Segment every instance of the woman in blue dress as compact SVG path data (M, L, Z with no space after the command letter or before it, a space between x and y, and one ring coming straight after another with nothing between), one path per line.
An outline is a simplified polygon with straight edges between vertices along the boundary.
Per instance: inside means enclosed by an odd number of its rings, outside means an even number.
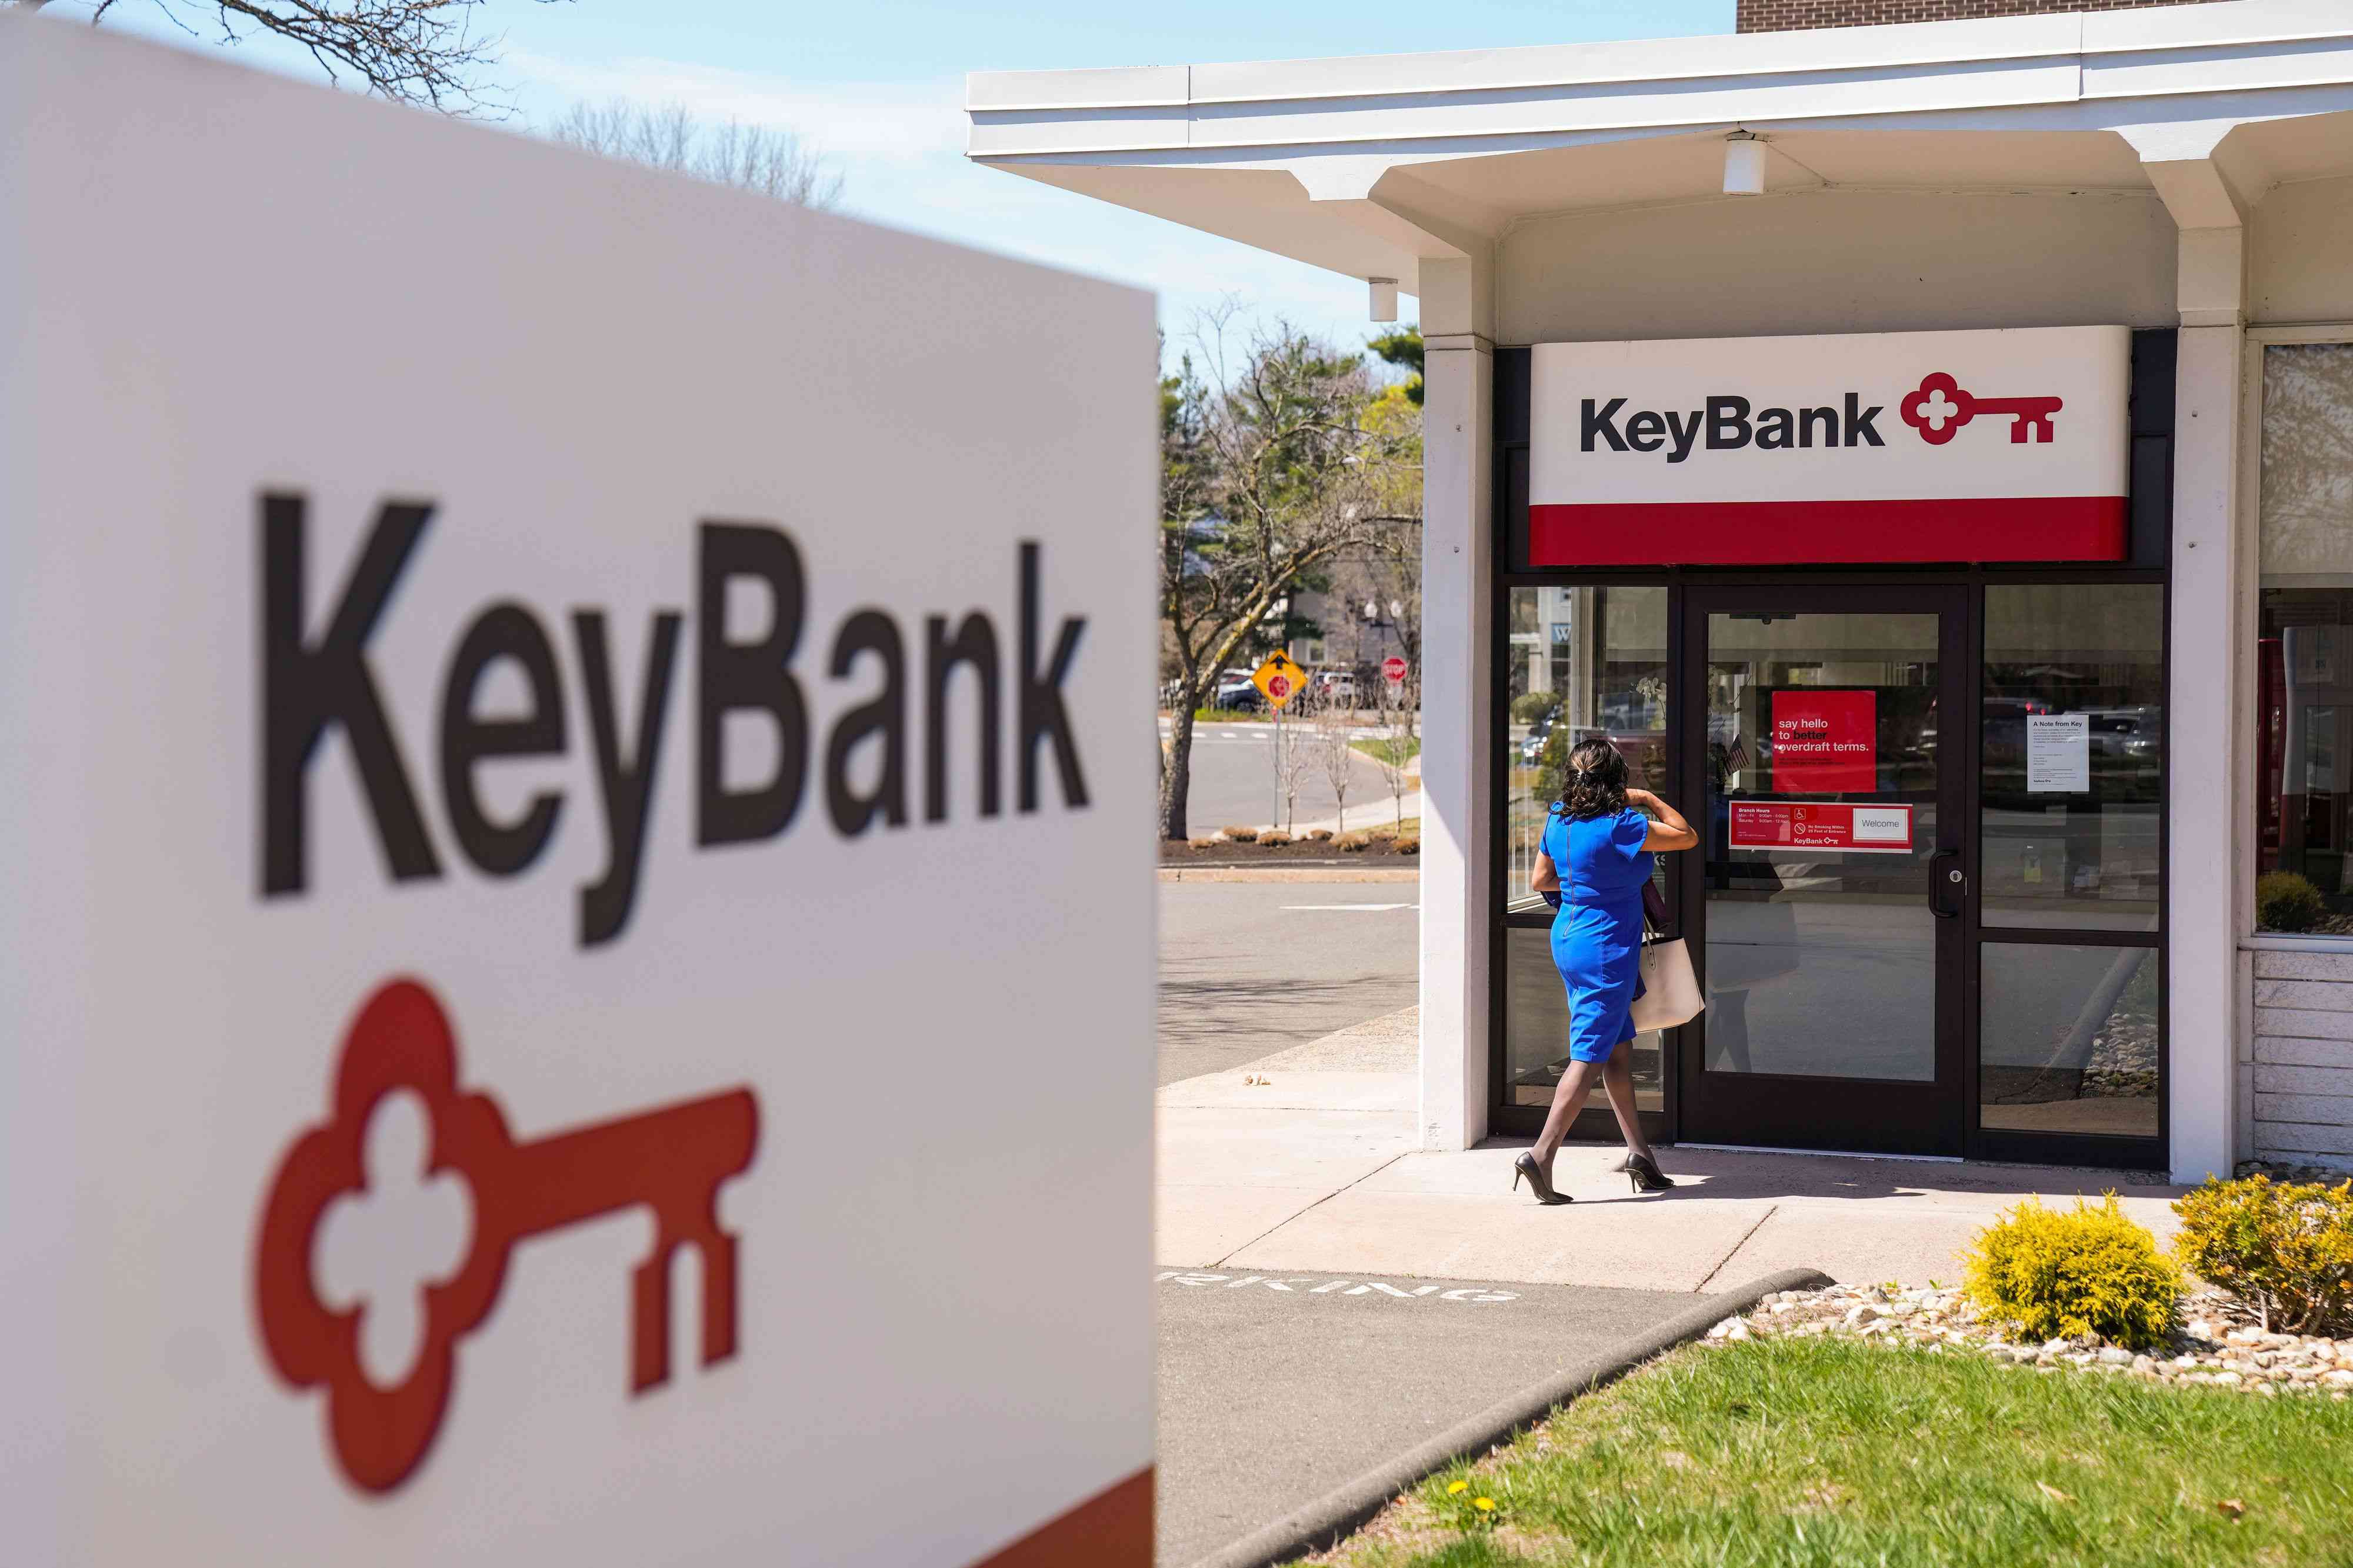
M1553 955L1567 989L1570 1023L1570 1058L1535 1148L1515 1159L1514 1187L1525 1176L1541 1204L1567 1204L1550 1181L1555 1156L1599 1075L1629 1147L1623 1169L1640 1192L1661 1191L1674 1184L1662 1173L1641 1127L1626 1046L1636 1036L1630 1007L1641 993L1640 957L1644 924L1642 889L1652 875L1652 853L1694 847L1699 836L1674 809L1647 791L1629 788L1626 761L1609 740L1596 737L1573 748L1562 796L1551 808L1529 885L1558 907L1550 935Z

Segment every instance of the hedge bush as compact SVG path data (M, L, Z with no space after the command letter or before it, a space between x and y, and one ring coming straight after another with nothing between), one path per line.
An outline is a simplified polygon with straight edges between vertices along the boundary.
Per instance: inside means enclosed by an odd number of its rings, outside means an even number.
M1568 771L1568 753L1572 750L1570 727L1557 724L1550 732L1537 760L1532 788L1535 798L1548 804L1559 797Z
M1219 830L1225 838L1234 843L1248 844L1256 842L1259 837L1258 830L1246 826L1227 826Z
M2053 1211L2031 1196L1978 1236L1966 1259L1968 1297L1987 1315L2042 1339L2097 1335L2128 1349L2149 1349L2164 1343L2176 1321L2181 1282L2179 1271L2147 1230L2124 1215L2111 1192L2096 1208L2078 1198L2072 1211Z
M1528 724L1557 712L1561 700L1559 694L1552 692L1528 692L1514 699L1510 706L1510 718L1514 723Z
M1277 847L1287 846L1293 841L1291 836L1280 831L1270 831L1259 835L1256 840L1261 847Z
M2337 1336L2353 1335L2353 1181L2334 1185L2278 1184L2258 1175L2227 1183L2212 1178L2172 1205L2184 1222L2175 1249L2184 1266L2210 1282L2234 1291L2258 1307L2269 1330Z
M2258 924L2261 929L2290 932L2316 930L2329 912L2325 900L2316 886L2305 877L2295 872L2276 871L2260 877L2256 885Z

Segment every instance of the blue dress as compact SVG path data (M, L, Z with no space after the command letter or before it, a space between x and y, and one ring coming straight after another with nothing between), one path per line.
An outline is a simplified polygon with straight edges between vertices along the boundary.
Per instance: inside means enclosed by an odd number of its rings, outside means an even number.
M1573 1060L1606 1063L1619 1045L1635 1037L1630 1006L1641 991L1640 955L1643 933L1642 885L1651 878L1653 856L1643 848L1651 823L1641 812L1630 807L1615 816L1573 820L1555 812L1548 818L1540 847L1558 872L1561 901L1551 930L1551 951L1567 992Z

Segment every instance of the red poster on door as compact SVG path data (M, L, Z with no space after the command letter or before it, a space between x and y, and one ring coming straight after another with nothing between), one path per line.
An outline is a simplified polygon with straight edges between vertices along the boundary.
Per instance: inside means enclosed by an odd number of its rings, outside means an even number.
M1735 801L1729 805L1729 844L1736 849L1828 849L1869 853L1910 853L1912 849L1912 807L1907 805L1852 805L1841 803L1796 803Z
M1771 692L1771 783L1775 793L1868 792L1877 788L1875 692L1868 689L1827 690L1778 689Z

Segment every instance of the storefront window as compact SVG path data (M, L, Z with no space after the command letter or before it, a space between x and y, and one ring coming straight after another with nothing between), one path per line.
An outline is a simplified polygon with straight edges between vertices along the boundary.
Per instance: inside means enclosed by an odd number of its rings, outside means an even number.
M2158 928L2161 785L2164 751L2163 591L2158 584L2033 584L1987 588L1981 723L1981 921L1986 926L2153 931Z
M1549 946L1549 909L1527 883L1550 804L1558 796L1568 750L1586 737L1603 733L1619 744L1637 785L1669 794L1668 592L1663 586L1597 585L1513 588L1509 595L1505 679L1510 709L1504 737L1505 862L1500 896L1511 921L1504 948L1504 1104L1547 1107L1568 1058L1569 1038L1565 991ZM1639 1105L1648 1112L1662 1110L1664 1060L1660 1035L1647 1032L1629 1047Z
M1667 591L1662 585L1515 588L1510 591L1506 678L1511 707L1504 732L1506 864L1501 895L1508 910L1544 910L1542 899L1527 890L1528 879L1549 805L1557 796L1568 750L1589 735L1605 734L1616 742L1629 762L1633 784L1668 793Z
M2085 1135L2154 1137L2158 1132L2159 956L2154 948L1988 942L1982 949L1979 1125L1988 1130Z
M1549 929L1542 925L1512 928L1506 935L1505 1066L1504 1104L1548 1108L1570 1057L1569 1023L1565 987L1552 957ZM1663 1110L1663 1056L1661 1035L1656 1031L1639 1034L1627 1050L1640 1110L1654 1112ZM1603 1100L1597 1090L1588 1105L1599 1108Z
M2265 350L2261 479L2261 605L2258 652L2258 930L2277 933L2353 935L2353 344L2276 345Z

